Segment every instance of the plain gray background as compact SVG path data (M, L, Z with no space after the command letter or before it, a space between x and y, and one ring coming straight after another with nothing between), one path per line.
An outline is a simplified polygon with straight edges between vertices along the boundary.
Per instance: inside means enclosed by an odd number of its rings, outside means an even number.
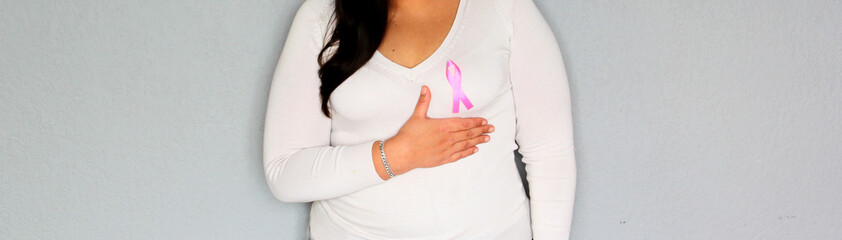
M269 84L293 15L302 1L5 1L0 4L0 196L0 239L303 239L310 204L285 204L274 199L266 186L261 163L262 130ZM564 56L572 92L579 176L572 239L839 239L842 234L842 147L842 0L770 1L637 1L535 0L558 38Z

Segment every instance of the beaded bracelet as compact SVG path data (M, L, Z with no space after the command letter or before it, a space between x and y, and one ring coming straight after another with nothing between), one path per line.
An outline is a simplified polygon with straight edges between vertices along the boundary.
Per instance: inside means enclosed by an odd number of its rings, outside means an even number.
M388 164L386 159L384 147L384 142L383 140L379 140L380 143L379 143L381 158L387 172L390 176L391 177L395 177Z

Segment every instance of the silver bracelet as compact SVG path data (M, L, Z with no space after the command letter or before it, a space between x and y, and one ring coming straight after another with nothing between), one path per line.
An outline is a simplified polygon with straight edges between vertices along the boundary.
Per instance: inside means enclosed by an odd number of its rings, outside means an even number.
M391 177L395 177L388 164L386 159L384 147L384 142L383 140L379 140L380 143L379 143L381 158L387 172Z

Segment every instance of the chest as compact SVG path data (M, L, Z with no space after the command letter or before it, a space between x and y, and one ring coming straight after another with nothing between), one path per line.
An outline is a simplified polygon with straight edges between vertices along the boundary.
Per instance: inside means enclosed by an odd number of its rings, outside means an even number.
M452 19L454 25L439 47L429 54L425 60L411 68L377 53L363 66L336 88L330 98L330 107L334 114L334 130L348 130L353 128L368 127L375 123L386 129L398 129L412 113L420 95L421 86L426 84L430 88L431 100L427 115L432 118L467 117L490 117L502 111L498 105L508 105L512 99L503 99L511 89L509 77L509 33L505 24L495 12L490 11L470 10L487 8L471 8L471 4L486 4L482 2L466 1L466 5L461 7L463 15ZM446 75L448 61L452 61L460 68L461 80L457 90ZM469 109L465 101L458 101L457 91L461 91L473 106ZM454 112L454 105L458 105L458 112Z

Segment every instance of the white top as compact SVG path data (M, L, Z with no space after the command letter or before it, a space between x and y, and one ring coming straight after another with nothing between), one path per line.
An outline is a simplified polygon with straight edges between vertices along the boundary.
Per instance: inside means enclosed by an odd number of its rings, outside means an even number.
M378 53L334 91L329 102L334 119L323 116L320 106L317 54L328 38L326 33L333 8L332 0L306 0L296 13L272 80L265 122L264 163L267 182L274 196L284 202L312 202L309 231L311 239L537 239L568 239L574 202L576 175L570 93L562 56L552 31L532 0L461 0L455 21L441 46L428 58L414 68L405 68ZM431 98L428 114L430 118L484 117L495 127L490 142L479 144L477 153L454 162L431 168L417 168L388 180L380 179L372 160L371 146L377 140L393 137L414 111L423 84L429 86ZM454 61L461 70L463 91L474 106L469 110L460 102L459 113L452 113L452 89L445 74L448 59ZM513 158L515 148L524 156L531 199L527 198Z

